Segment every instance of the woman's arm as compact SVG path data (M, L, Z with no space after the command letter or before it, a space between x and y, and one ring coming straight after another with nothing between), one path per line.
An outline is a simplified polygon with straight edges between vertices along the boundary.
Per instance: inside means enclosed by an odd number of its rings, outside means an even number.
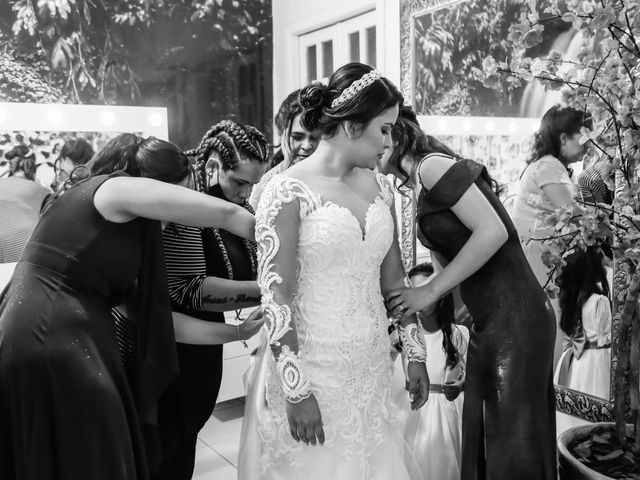
M176 185L145 178L123 177L108 178L96 191L94 197L94 205L101 215L107 220L118 223L123 223L139 217L199 227L215 227L224 229L239 236L253 240L254 236L255 220L252 214L242 207L226 201Z
M170 224L163 231L163 242L169 291L172 302L180 307L201 311L213 311L220 312L241 308L257 306L260 302L259 288L256 281L238 281L206 275L207 269L203 245L201 229L182 225Z
M231 280L210 276L204 279L200 287L203 310L216 312L233 310L241 308L252 307L260 305L260 290L256 281L241 281Z
M550 201L555 209L561 208L571 204L577 205L573 191L570 185L550 183L541 187L541 189Z
M453 260L430 282L423 286L405 291L394 291L388 296L390 309L403 305L407 308L404 315L411 315L437 300L481 268L501 247L508 239L506 228L495 210L477 186L473 183L450 209L471 232L469 239ZM454 161L446 157L432 156L421 163L420 177L425 187L430 189L445 172L453 165Z
M473 183L462 196L458 202L452 206L451 210L466 227L472 232L470 237L458 254L442 271L432 282L425 286L431 290L436 298L443 296L482 267L499 249L508 239L507 231L502 221L493 207L477 186ZM453 165L454 161L448 158L440 157L431 157L422 163L421 178L431 182L424 186L430 189L440 177Z
M263 324L262 311L258 308L251 313L244 322L238 325L234 325L223 323L205 321L177 312L172 312L176 341L179 343L202 345L207 345L222 344L242 340L247 340L256 334Z

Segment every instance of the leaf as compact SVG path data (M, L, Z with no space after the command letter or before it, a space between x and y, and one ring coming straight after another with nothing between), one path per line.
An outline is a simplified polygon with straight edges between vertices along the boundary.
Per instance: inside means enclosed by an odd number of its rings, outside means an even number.
M576 455L582 458L587 459L591 456L592 452L591 451L591 447L592 441L588 440L577 445L573 450Z
M621 449L617 449L608 454L604 455L600 455L596 454L595 456L598 460L602 461L606 461L615 459L623 455L624 453L625 452Z

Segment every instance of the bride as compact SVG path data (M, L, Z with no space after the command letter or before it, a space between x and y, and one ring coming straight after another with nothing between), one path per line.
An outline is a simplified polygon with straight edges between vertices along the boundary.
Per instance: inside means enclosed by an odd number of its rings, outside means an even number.
M390 143L390 130L395 123L402 98L396 87L369 66L353 63L340 68L331 76L328 86L316 83L301 90L300 101L304 108L301 121L306 130L322 132L322 139L314 155L272 179L264 192L257 211L256 234L259 250L259 281L270 350L257 361L245 412L239 464L239 479L409 479L401 438L395 436L389 389L391 370L387 317L382 294L404 285L404 274L395 232L393 193L385 177L371 171ZM409 398L413 409L421 408L428 396L428 379L425 367L425 352L414 315L400 329L408 360Z

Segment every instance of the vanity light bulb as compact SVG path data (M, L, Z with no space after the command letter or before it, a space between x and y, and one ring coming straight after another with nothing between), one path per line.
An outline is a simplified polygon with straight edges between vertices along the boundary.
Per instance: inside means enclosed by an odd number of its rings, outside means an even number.
M63 121L64 120L63 116L61 112L57 110L51 110L50 112L49 110L47 117L50 123L54 125L60 125Z
M471 125L470 121L466 120L465 120L462 125L463 130L467 132L471 130Z
M447 122L443 120L440 120L438 123L438 130L442 132L444 132L447 128Z
M100 116L102 123L106 126L110 126L114 124L115 122L115 116L113 112L109 111L103 111Z
M519 129L514 121L510 121L508 125L508 128L510 132L514 133Z
M495 125L493 121L487 121L485 125L485 129L490 132L491 132L495 129Z
M162 125L163 123L163 119L162 117L159 113L155 112L149 115L149 120L150 124L154 127L158 127Z

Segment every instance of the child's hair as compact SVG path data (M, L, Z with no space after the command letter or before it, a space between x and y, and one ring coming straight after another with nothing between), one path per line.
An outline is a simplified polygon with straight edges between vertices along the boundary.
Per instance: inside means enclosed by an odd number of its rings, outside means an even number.
M556 282L560 290L559 297L561 312L560 326L567 335L572 336L582 328L582 307L593 293L609 296L609 287L606 272L603 263L603 255L600 248L594 246L583 250L579 250L566 257L566 264L561 270Z
M426 277L430 276L434 273L434 269L430 262L424 262L414 266L408 273L407 276L410 278L416 275L422 275Z
M438 326L443 333L442 347L446 355L446 366L452 368L458 363L459 357L458 351L453 343L452 334L452 326L455 322L455 312L454 308L453 295L450 293L438 301L435 314ZM428 262L424 262L414 266L408 273L408 277L411 278L415 275L423 275L427 277L431 276L434 272L433 266Z
M449 292L446 296L439 300L436 310L436 317L438 325L443 333L443 338L442 345L446 355L446 366L452 368L456 366L459 360L459 354L453 342L453 332L452 325L455 324L455 311L453 298L453 294Z

